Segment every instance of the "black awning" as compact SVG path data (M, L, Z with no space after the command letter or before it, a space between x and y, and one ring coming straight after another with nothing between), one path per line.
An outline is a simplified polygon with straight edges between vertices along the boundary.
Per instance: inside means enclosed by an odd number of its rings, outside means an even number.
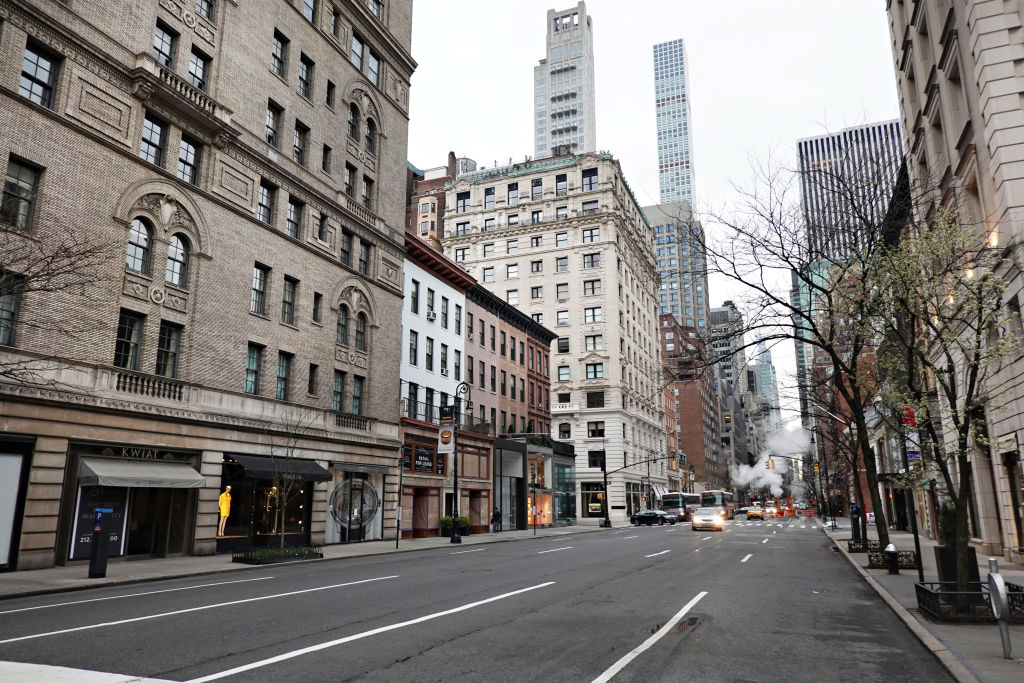
M245 469L248 477L263 479L273 479L278 478L319 482L327 481L332 478L329 472L314 461L293 457L268 457L228 454L229 457L235 461Z

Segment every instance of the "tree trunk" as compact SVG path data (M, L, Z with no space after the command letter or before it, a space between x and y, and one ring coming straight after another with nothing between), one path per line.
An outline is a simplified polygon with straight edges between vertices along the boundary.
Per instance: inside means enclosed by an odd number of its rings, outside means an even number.
M876 464L870 446L866 424L861 414L855 415L857 431L857 437L864 462L866 475L875 518L876 531L880 545L883 549L890 543L883 504L878 488ZM855 473L855 477L859 478L859 473Z
M855 519L851 518L851 526L856 523L861 530L860 538L867 540L866 519L863 491L858 473L859 450L855 443L852 452L853 461L852 466L852 472L855 496L857 503L859 512Z
M974 589L970 585L971 572L970 567L969 542L970 538L969 519L972 479L972 468L965 445L958 456L960 468L959 493L958 491L959 504L956 511L956 550L957 572L957 591L968 591Z

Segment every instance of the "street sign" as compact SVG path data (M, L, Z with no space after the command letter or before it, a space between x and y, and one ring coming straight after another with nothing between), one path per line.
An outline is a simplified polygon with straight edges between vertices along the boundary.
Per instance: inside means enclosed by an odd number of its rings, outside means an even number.
M921 460L921 455L918 450L914 450L908 449L907 452L907 456L908 460Z

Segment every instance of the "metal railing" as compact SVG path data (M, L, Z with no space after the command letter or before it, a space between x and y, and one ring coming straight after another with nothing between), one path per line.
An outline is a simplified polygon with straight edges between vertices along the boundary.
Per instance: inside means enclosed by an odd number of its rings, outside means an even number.
M440 424L440 406L428 403L403 399L402 413L404 417L434 424ZM480 434L493 435L493 424L470 413L462 413L458 416L460 429Z

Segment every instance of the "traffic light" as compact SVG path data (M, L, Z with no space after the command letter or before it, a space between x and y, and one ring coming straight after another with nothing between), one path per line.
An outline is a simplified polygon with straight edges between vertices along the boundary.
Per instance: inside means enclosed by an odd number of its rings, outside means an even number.
M765 465L766 469L775 469L775 464L773 459L769 458L768 460L767 458Z
M820 471L819 463L815 462L813 466L813 467L815 473L819 473Z

